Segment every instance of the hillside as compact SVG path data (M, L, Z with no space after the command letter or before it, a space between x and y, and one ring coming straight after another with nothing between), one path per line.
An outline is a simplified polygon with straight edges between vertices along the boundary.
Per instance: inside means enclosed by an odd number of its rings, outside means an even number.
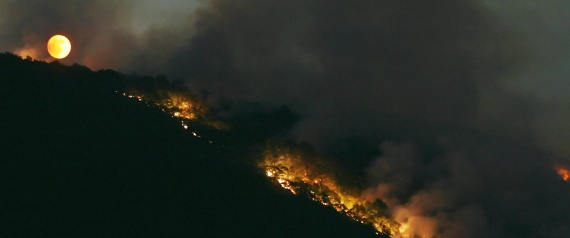
M69 66L21 59L8 53L0 55L2 127L3 138L0 168L2 195L0 199L0 237L253 237L375 237L373 230L303 197L292 195L270 183L248 158L254 157L260 145L267 139L279 133L280 129L294 124L295 116L285 108L247 113L229 119L230 130L217 130L204 121L215 116L215 110L210 111L208 117L191 125L193 130L201 132L201 138L197 138L180 126L180 122L157 108L134 101L117 93L134 88L184 88L161 78L130 76L107 70L94 72L80 65Z

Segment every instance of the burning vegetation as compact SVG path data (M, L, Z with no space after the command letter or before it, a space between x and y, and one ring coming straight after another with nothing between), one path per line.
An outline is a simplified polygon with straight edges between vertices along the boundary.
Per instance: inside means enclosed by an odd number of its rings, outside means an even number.
M359 223L371 226L379 234L397 238L420 237L432 237L432 235L420 235L411 227L424 226L415 219L399 219L397 213L391 214L386 204L379 200L373 201L366 197L366 191L361 191L340 183L334 172L327 171L324 166L319 166L319 162L299 152L295 152L280 146L271 148L264 152L262 159L258 164L265 174L269 178L284 189L295 195L304 196L324 206L329 207ZM192 125L197 124L208 125L217 129L228 129L229 127L224 123L214 120L207 107L194 97L186 92L178 92L174 90L163 90L149 91L131 90L127 92L114 91L120 95L144 104L149 107L155 107L172 117L179 120L183 129L189 131L192 136L199 138L203 138ZM570 182L570 170L563 166L559 166L554 169L563 181ZM214 144L213 140L207 141Z
M147 97L144 93L134 92L131 93L115 91L115 93L119 93L123 96L143 102L149 106L153 105L161 108L162 111L168 112L172 116L178 118L189 120L194 120L198 119L204 115L206 111L204 107L190 96L181 95L169 92L162 97L156 95Z
M561 178L563 181L570 182L570 170L567 169L562 167L557 167L559 168L556 168L557 173Z
M207 125L217 129L226 129L228 126L223 122L211 119L212 117L208 115L209 113L206 107L191 95L187 93L177 93L173 92L157 93L146 93L133 90L131 93L115 91L116 93L133 100L143 103L148 107L156 107L168 114L172 117L180 120L181 127L185 130L191 130L191 135L197 138L203 138L194 130L190 126L193 122ZM208 140L209 143L214 143L213 140Z
M438 226L430 223L435 221L416 215L405 209L398 210L393 204L386 205L382 200L373 200L366 196L366 190L362 190L340 183L345 180L337 178L337 173L327 170L328 166L320 166L319 161L313 158L319 156L306 155L283 146L271 147L265 151L258 165L269 179L279 186L295 195L306 197L324 206L329 207L357 222L374 228L376 234L399 238L422 237L434 237L435 231L423 232L417 228L422 227L428 230ZM217 129L230 129L226 124L214 119L216 118L201 101L189 93L187 89L153 88L145 90L135 90L115 91L115 93L150 107L157 108L180 122L181 127L197 138L202 138L197 129L196 124L207 125ZM570 182L570 170L560 165L554 169L563 181ZM208 139L209 144L215 142Z
M214 112L205 104L201 98L197 96L188 88L184 82L178 81L168 81L164 76L150 77L141 77L135 76L130 80L125 80L123 84L117 86L121 90L116 90L115 93L136 100L145 104L149 107L156 107L170 116L181 121L181 126L185 129L190 129L190 123L205 125L220 130L224 130L229 129L228 124L217 119ZM120 77L113 74L109 74L109 77Z
M334 178L306 160L299 154L288 152L282 153L268 150L259 165L265 172L266 176L278 183L282 188L287 190L296 195L304 195L317 202L325 206L330 207L343 214L360 223L370 225L374 227L378 234L382 233L394 237L401 237L400 232L401 225L389 218L385 207L382 202L378 201L373 203L362 198L358 193L351 190L340 185Z

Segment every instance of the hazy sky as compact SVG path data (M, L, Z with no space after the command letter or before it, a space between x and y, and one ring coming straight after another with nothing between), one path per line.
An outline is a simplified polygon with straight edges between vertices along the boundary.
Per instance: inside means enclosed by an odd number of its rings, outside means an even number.
M189 21L190 14L200 5L201 0L165 0L161 1L151 0L136 1L137 4L133 4L132 15L132 30L138 34L142 34L153 27L167 28L171 28L173 24Z
M170 78L184 80L196 91L204 89L212 92L211 100L214 104L224 100L260 102L265 105L288 105L301 116L301 121L290 134L291 138L310 142L322 151L334 150L348 138L360 138L377 147L381 154L365 158L372 161L366 173L370 178L371 193L380 196L379 188L394 187L393 197L381 197L392 201L406 213L434 221L441 230L440 237L521 237L507 228L509 224L533 226L527 237L567 237L570 220L550 215L568 211L568 193L562 193L551 167L557 164L570 165L570 45L570 1L566 0L461 0L444 0L435 2L420 0L314 0L239 0L170 1L36 0L0 0L0 49L47 60L44 44L53 33L69 35L73 45L72 53L63 63L80 63L96 69L110 68L142 74L164 74ZM490 195L503 193L520 195L508 201ZM402 181L391 181L385 174L401 175ZM446 206L422 201L448 201ZM535 224L538 217L545 223ZM382 166L387 160L391 166Z

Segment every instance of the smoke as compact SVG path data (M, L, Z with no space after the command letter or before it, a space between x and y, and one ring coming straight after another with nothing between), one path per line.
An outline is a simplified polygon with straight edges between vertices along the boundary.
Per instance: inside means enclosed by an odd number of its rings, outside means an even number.
M11 51L24 57L30 56L36 59L50 60L45 48L48 38L55 34L62 34L68 36L72 42L72 53L65 59L60 61L67 63L78 62L94 69L112 68L131 72L136 69L148 69L140 73L160 72L160 68L148 67L151 61L160 62L169 60L165 59L176 47L189 38L191 31L183 31L173 30L172 25L182 28L189 26L188 19L193 9L200 5L195 1L186 1L170 0L158 2L146 0L142 1L125 0L115 1L90 0L86 1L59 0L53 1L32 0L28 1L0 0L0 26L2 30L0 34L0 50ZM166 33L161 32L161 28L167 28Z
M491 6L501 12L501 21L508 23L511 28L518 29L524 33L523 38L518 41L524 42L525 49L529 52L528 63L523 67L519 68L511 75L511 79L500 85L507 90L527 100L528 107L534 110L533 120L529 126L532 128L537 143L546 150L550 151L560 159L565 158L567 163L570 156L570 149L565 142L570 140L570 133L561 133L561 131L570 131L569 124L565 122L570 116L570 111L566 109L570 104L570 97L567 92L570 87L567 79L570 74L570 49L567 45L570 40L570 35L566 33L567 23L570 19L568 12L570 5L567 1L553 0L544 1L539 4L533 1L523 0L525 1L502 1L498 2L488 1Z
M543 59L536 52L545 53L536 40L541 39L548 41L552 35L546 33L538 39L520 23L514 13L502 9L513 4L507 2L491 5L476 1L446 1L435 3L424 1L262 1L258 0L234 1L214 0L197 13L195 33L190 44L176 53L173 58L187 66L169 70L179 77L186 77L195 87L210 89L216 94L238 100L260 101L269 104L288 104L302 114L302 120L292 133L297 139L310 142L324 151L346 137L361 137L382 145L378 150L381 154L366 169L370 187L362 194L366 199L382 199L391 210L393 218L408 227L402 228L405 235L427 237L567 237L569 190L552 169L553 161L567 161L568 154L563 144L568 133L553 133L544 127L544 119L548 118L548 128L564 129L562 104L568 106L568 100L562 96L546 101L526 94L534 88L527 83L550 75L531 75L529 71L539 72L546 68L536 65ZM360 158L347 156L345 164L356 163ZM553 62L560 62L569 53L563 53ZM558 79L550 79L560 86L565 85ZM546 137L558 144L546 142Z
M518 3L507 2L485 3L477 1L441 1L436 4L426 1L262 1L258 0L234 1L214 0L197 13L195 33L190 44L176 53L173 59L187 66L169 70L179 77L186 77L195 87L210 89L217 95L242 100L259 101L269 104L288 104L302 114L302 120L292 133L297 139L310 142L326 152L345 137L361 137L381 145L377 156L366 169L370 184L362 197L383 200L391 210L393 218L406 225L403 234L428 237L567 237L569 189L553 171L552 163L568 163L567 136L564 123L569 102L564 90L540 87L546 81L567 89L567 71L560 63L568 60L568 51L556 52L546 46L552 39L562 49L567 37L563 32L563 16L551 23L536 24L552 11L537 12L524 19L526 7L508 8ZM567 3L551 1L540 3L557 9L570 9ZM348 155L346 166L363 159ZM539 30L543 24L553 28L549 30ZM554 55L547 64L542 60ZM349 143L347 147L359 147Z
M505 95L498 86L508 73L525 63L520 56L526 53L515 39L519 36L507 31L498 24L495 15L481 4L471 1L447 1L437 5L422 1L403 2L397 1L292 1L282 2L249 0L237 2L209 1L210 5L197 13L196 32L190 45L174 54L174 59L186 67L177 67L168 71L180 77L188 78L195 87L209 89L221 96L241 100L260 101L272 104L288 104L304 115L304 121L296 128L295 135L300 139L323 145L331 144L336 138L357 135L392 135L407 137L417 133L402 133L406 128L453 127L475 128L486 127L512 131L513 137L532 133L527 131L529 110L515 96ZM496 94L509 99L500 100L505 108L515 108L495 119L496 114L482 116L480 105L489 103L480 100L494 100ZM515 118L523 119L514 124L503 121Z
M439 142L444 149L440 155L429 158L412 144L388 142L382 143L380 147L382 154L373 161L367 171L371 186L363 192L363 197L369 200L382 199L391 209L395 220L409 225L404 233L426 237L566 237L569 231L567 215L570 211L566 205L570 197L570 189L552 171L551 167L539 159L545 156L534 151L499 141L482 142L483 140L466 141L460 137L453 140Z
M567 237L569 189L557 176L553 164L570 165L569 128L568 64L570 57L567 30L569 3L563 0L529 1L503 1L447 0L440 1L354 0L288 0L215 0L186 3L175 1L158 4L148 1L38 1L18 1L0 0L0 48L46 57L43 43L51 34L60 33L70 36L75 47L67 61L82 63L94 68L117 68L121 70L166 75L170 78L184 80L197 90L208 90L213 94L208 98L214 105L230 101L254 101L269 105L286 104L301 115L301 120L290 134L295 139L309 142L322 151L335 151L331 157L344 152L360 146L344 139L359 138L375 146L367 152L345 158L341 165L363 164L368 187L362 196L370 200L381 199L390 207L394 218L409 225L406 232L427 237Z

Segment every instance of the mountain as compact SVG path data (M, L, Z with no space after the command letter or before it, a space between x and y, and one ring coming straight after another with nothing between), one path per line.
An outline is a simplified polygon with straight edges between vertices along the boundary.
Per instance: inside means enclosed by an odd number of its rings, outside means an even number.
M49 63L20 58L8 53L0 54L0 107L2 111L2 155L0 159L0 225L0 237L249 237L376 237L373 228L359 224L329 208L324 207L301 196L294 196L272 184L254 164L263 143L294 123L296 116L285 107L274 109L253 109L230 117L226 122L231 129L217 129L212 122L216 116L216 109L211 109L191 125L189 131L180 126L181 120L166 113L162 107L123 96L122 92L167 90L182 91L186 90L182 84L168 81L161 77L149 77L126 75L111 70L93 71L81 65L66 66L55 62ZM190 131L200 132L200 137L193 135Z

